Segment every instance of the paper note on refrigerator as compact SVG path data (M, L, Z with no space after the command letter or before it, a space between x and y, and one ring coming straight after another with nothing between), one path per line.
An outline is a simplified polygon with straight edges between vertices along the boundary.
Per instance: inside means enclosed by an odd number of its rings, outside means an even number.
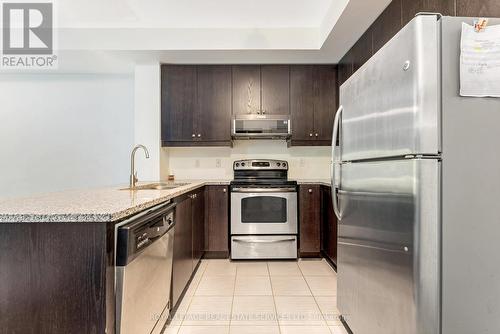
M475 31L474 27L466 23L462 23L461 47L460 62L460 96L485 97L500 97L500 25L491 26L487 26L479 32Z

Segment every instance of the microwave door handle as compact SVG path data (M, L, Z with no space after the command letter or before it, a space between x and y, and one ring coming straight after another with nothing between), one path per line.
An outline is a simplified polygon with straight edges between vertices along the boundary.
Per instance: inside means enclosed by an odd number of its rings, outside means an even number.
M331 173L332 171L331 183L332 199L334 212L339 222L342 217L339 209L337 192L336 179L336 175L335 171L337 163L336 159L336 143L339 132L340 121L340 117L343 111L343 106L341 105L337 111L335 115L332 138L332 166ZM341 158L339 155L339 168L341 168ZM341 151L338 152L341 153Z

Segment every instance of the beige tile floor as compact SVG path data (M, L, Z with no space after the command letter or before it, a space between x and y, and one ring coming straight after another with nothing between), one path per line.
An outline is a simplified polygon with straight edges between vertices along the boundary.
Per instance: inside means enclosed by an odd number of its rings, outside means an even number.
M251 261L203 260L184 297L165 334L302 334L347 334L338 318L339 313L336 304L336 274L324 260L312 259L295 261Z

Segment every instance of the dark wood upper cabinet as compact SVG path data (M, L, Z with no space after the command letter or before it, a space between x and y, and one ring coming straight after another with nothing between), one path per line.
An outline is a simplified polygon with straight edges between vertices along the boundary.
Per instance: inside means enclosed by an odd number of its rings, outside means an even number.
M287 65L261 65L261 111L266 114L288 115L290 112L290 92L289 88L290 78L290 67Z
M337 68L333 65L319 65L313 67L313 76L314 80L313 84L314 100L314 139L320 142L326 142L325 145L329 144L332 138L333 122L337 107L336 85L337 77Z
M313 115L314 111L313 80L313 65L297 65L290 68L290 103L292 134L292 140L303 141L311 140L314 130L314 119Z
M195 120L195 131L197 138L202 141L220 141L218 142L230 141L231 137L230 130L231 108L231 67L220 65L206 65L197 67L197 104Z
M339 62L338 67L338 84L339 88L353 73L352 58L352 52L350 49Z
M402 0L402 25L405 25L414 18L416 14L420 12L424 12L439 13L445 16L451 16L455 15L455 0ZM482 3L484 0L468 0L466 1L477 3Z
M162 146L231 146L230 124L231 110L231 66L162 65L162 92L161 113L162 125L161 129L162 135Z
M161 132L162 142L192 141L194 132L194 119L196 104L196 66L174 65L176 66L162 66L161 71Z
M335 65L295 65L290 67L290 92L292 128L291 146L306 145L330 145L334 117L337 106L337 69Z
M299 250L300 256L316 256L320 254L321 248L321 200L320 185L299 185Z
M261 110L261 78L260 65L234 65L232 68L232 110L233 114L247 114L256 113Z
M225 257L229 256L229 243L228 239L229 233L229 207L228 186L207 186L205 194L205 228L206 232L205 247L208 256L215 255Z
M500 1L496 0L478 0L474 1L468 0L456 0L456 16L464 16L487 17L500 17Z
M372 39L373 35L371 26L361 37L351 49L352 53L352 59L353 73L357 71L363 64L365 64L368 59L370 59L373 54L373 46Z
M372 25L373 41L373 53L375 53L384 45L401 29L403 25L402 20L402 0L393 0L386 8L376 20Z

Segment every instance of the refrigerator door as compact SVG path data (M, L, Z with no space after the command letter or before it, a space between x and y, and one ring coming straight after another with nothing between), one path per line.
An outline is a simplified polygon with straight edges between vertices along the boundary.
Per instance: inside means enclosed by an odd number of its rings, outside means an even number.
M344 109L341 125L341 150L342 160L346 161L401 156L413 154L434 155L440 153L439 132L439 55L439 26L435 15L425 15L416 17L340 87L340 103Z
M440 162L436 159L408 159L342 164L342 169L339 194L339 201L342 218L338 226L338 308L354 334L439 334L440 328L440 226L439 222L440 174Z

